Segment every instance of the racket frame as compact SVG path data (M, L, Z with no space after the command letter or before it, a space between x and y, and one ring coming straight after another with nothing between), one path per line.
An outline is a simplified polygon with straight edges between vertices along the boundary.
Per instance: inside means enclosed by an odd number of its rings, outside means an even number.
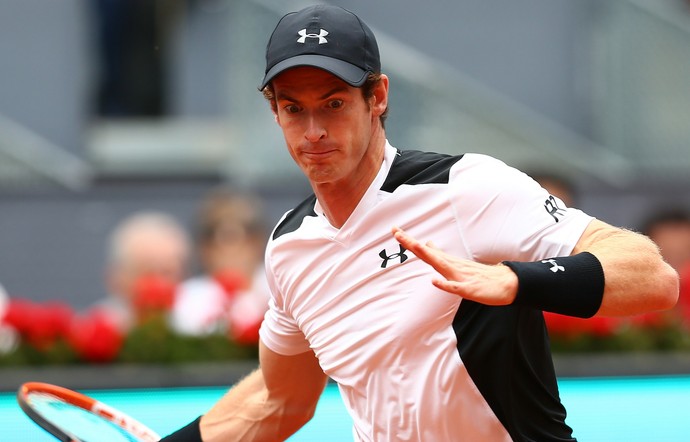
M58 400L67 403L97 416L117 426L145 442L156 442L160 440L160 436L140 422L126 414L89 396L67 388L43 382L25 382L19 388L17 394L17 402L26 415L42 428L63 442L82 442L75 435L51 422L31 405L30 396L33 392L54 397Z

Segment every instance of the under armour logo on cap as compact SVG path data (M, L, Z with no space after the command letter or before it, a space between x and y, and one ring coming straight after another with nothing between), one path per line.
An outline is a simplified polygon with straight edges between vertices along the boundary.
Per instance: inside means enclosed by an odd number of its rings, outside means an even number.
M325 37L330 33L323 29L319 29L319 34L311 33L307 33L306 27L305 29L301 29L298 33L300 36L296 41L303 44L306 42L306 38L318 38L318 44L324 44L329 42Z
M370 28L353 13L337 6L325 5L315 5L287 14L279 21L270 38L266 50L266 66L264 78L259 88L261 90L276 76L289 69L302 66L315 67L329 72L354 87L361 87L367 79L369 74L381 72L379 52L375 37Z

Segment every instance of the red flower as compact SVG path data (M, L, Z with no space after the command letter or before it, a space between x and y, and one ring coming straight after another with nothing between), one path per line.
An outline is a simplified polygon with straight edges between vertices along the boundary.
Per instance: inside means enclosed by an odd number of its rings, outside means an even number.
M599 337L606 337L612 335L620 323L619 318L601 317L594 317L586 319L557 314L556 313L544 312L544 316L547 327L550 333L555 336L559 336L567 338L572 338L584 335L593 335Z
M629 318L630 325L636 328L647 329L657 329L662 328L668 324L673 323L677 313L676 308L670 311L650 312L636 315Z
M105 312L95 309L86 314L80 315L73 318L70 326L69 337L69 341L76 353L84 360L90 362L110 362L116 358L122 346L124 339L123 333L118 328L114 321Z
M226 269L215 273L213 277L222 287L229 301L240 291L245 290L249 287L249 282L245 276L239 271L232 269Z
M64 302L54 301L47 302L42 304L22 299L12 299L9 304L4 318L4 322L15 329L21 337L34 347L40 350L45 350L54 344L58 339L66 337L73 314L72 308Z
M39 304L33 314L37 315L28 331L27 336L28 341L37 348L44 349L52 345L56 340L67 336L71 321L74 313L71 307L63 302L51 301L40 305Z
M258 343L259 339L259 330L261 325L261 321L245 324L239 324L236 322L232 322L229 330L230 336L234 342L243 345L250 345Z
M621 319L616 317L608 317L596 316L585 320L589 322L590 331L596 336L602 338L612 336L621 323Z
M36 310L36 305L31 301L19 298L13 298L8 303L3 320L3 322L16 330L20 335L24 335L31 326L32 318L32 312Z
M140 278L135 284L134 293L135 291L134 301L134 305L138 313L146 315L146 314L157 311L168 311L172 306L174 301L176 289L176 285L168 279L153 275L149 275Z

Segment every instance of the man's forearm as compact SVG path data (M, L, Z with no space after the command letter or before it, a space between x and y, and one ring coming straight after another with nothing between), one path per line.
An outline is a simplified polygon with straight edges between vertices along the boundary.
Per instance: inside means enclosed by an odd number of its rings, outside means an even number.
M292 407L289 401L271 398L267 389L260 369L257 369L242 380L222 397L201 419L201 433L203 442L240 441L253 441L257 440L268 441L277 441L286 439L304 425L313 415L314 409L306 409L299 407Z

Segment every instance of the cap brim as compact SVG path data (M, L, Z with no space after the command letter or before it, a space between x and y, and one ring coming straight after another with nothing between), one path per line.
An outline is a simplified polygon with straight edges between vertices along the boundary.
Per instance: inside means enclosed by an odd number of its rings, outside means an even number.
M338 77L352 86L359 87L363 85L367 78L368 72L350 63L337 59L321 55L308 54L297 56L281 61L271 68L266 74L261 84L259 89L263 90L268 83L275 77L286 70L300 66L310 66L322 69Z

